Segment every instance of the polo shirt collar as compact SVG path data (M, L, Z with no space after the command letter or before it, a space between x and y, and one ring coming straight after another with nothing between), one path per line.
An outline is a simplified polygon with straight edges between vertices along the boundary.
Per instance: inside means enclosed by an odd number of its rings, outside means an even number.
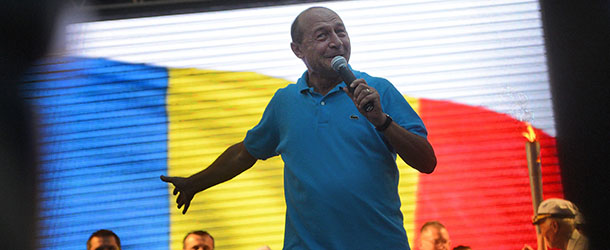
M309 87L307 83L308 78L307 71L308 73L307 69L298 80L296 84L297 84L297 88L300 94L301 93L305 93L305 91L309 91L313 93L313 87ZM339 91L339 88L343 88L347 86L344 82L340 82L342 83L337 84L328 94L332 93L336 91ZM354 72L350 65L348 63L348 68Z
M300 93L304 93L304 91L306 91L310 89L310 88L307 83L308 76L307 73L308 71L306 70L298 80L297 82L297 86Z

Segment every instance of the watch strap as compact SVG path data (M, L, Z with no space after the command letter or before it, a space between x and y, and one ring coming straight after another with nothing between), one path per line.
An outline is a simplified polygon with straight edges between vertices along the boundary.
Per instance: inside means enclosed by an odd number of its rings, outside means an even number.
M386 118L385 122L381 125L379 127L375 127L376 129L377 130L382 132L386 130L392 122L394 120L387 114L385 114Z

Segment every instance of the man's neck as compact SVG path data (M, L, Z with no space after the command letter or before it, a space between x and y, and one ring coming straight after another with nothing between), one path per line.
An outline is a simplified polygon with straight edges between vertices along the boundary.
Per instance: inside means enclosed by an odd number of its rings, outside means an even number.
M333 77L326 76L322 76L318 74L308 72L307 77L307 82L308 86L313 87L315 92L322 94L320 95L325 95L337 85L342 81L338 75Z
M558 246L557 246L559 249L566 250L568 246L569 241L572 235L572 233L564 233L563 237L559 237L558 240L559 238Z

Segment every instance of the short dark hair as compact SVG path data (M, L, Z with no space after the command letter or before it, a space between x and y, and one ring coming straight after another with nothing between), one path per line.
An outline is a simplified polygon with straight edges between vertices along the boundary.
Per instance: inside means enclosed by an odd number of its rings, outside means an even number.
M117 244L120 249L121 247L121 245L119 237L112 231L110 230L105 229L101 229L91 234L91 235L87 241L87 249L89 250L91 247L91 242L92 238L97 237L103 238L104 237L114 237Z
M461 245L457 245L459 246L453 248L453 250L471 250L472 248L468 246Z
M299 18L303 12L300 12L302 13L298 15L293 22L291 26L291 36L292 42L296 43L300 43L302 41L302 37L303 37L302 31L299 26Z
M311 10L316 9L325 9L330 11L334 13L338 16L338 14L332 10L328 8L319 6L315 6L307 9L303 11L296 17L291 26L291 34L292 42L297 43L301 43L303 38L303 32L299 24L299 20L302 15Z
M215 241L212 235L206 231L200 230L195 230L197 231L192 231L186 234L183 240L183 247L185 241L188 237L189 235L193 234L198 235L203 237L204 236L209 236L212 240L213 246L215 246Z
M439 228L446 228L443 224L438 221L429 221L422 225L422 226L420 230L420 233L424 231L427 228L431 226L433 226Z

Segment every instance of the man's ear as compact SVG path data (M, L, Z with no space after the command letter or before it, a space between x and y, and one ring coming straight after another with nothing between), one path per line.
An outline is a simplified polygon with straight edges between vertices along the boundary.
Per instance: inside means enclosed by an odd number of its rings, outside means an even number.
M558 232L559 230L559 222L555 220L550 220L550 225L549 225L552 231L554 232Z
M303 54L300 48L300 44L294 43L296 42L291 42L290 45L293 52L297 57L302 59L303 58Z

